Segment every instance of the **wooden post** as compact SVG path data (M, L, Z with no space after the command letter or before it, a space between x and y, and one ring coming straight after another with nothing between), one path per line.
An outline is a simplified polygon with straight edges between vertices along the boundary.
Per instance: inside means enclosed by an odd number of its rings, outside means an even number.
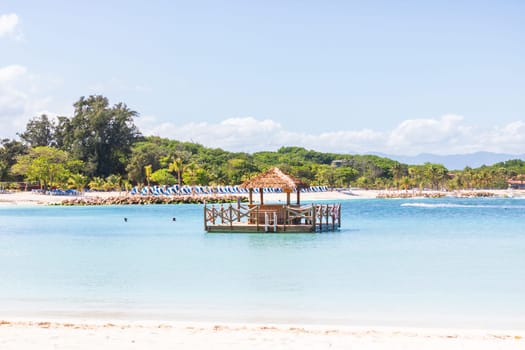
M237 222L239 222L240 224L241 218L241 198L239 197L237 197Z
M233 215L233 208L231 204L230 203L229 210L229 217L230 225L230 229L232 229L233 223L233 218L232 213Z
M324 220L323 211L323 207L321 204L319 207L319 222L320 232L322 232L323 218Z
M338 207L338 226L340 229L341 225L341 204L339 204Z
M296 191L297 191L296 194L297 198L296 196L297 205L300 205L300 188L297 188Z
M260 204L262 205L264 204L263 199L263 188L259 188L260 198Z
M207 208L205 203L204 206L204 227L206 232L208 230L207 223Z
M313 230L315 233L316 229L316 217L317 215L316 210L316 206L313 204L312 203L311 213L313 225Z
M249 204L251 205L253 202L253 189L251 188L249 188Z
M289 210L288 206L284 208L285 213L284 214L283 233L284 232L286 232L286 227L288 220L288 208ZM289 193L287 193L288 195L288 199L289 197Z
M326 230L329 230L329 208L327 204L326 206L326 215L325 213L326 219Z
M287 200L286 204L288 205L286 206L290 206L290 196L291 198L290 193L288 190L286 193Z
M256 230L258 233L259 229L259 206L257 206L256 209Z
M212 224L215 225L216 211L215 207L216 206L212 205Z
M332 231L335 231L335 211L334 213L336 205L335 203L334 205L332 205L331 217L332 219Z

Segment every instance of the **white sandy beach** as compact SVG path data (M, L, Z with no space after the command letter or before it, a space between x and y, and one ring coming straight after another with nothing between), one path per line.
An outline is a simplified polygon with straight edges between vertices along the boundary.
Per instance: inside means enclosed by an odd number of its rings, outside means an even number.
M0 321L0 346L2 350L91 349L239 349L384 349L473 349L477 350L492 349L523 349L525 345L525 331L494 331L478 330L394 328L323 327L280 325L241 325L181 323L144 322L140 323L96 322Z

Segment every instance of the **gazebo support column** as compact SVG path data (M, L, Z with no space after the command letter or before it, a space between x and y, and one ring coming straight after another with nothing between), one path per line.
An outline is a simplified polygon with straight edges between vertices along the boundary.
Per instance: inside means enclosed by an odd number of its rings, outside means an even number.
M263 199L263 188L259 188L260 198L260 204L262 205L264 204Z
M291 198L290 193L291 192L287 191L286 194L287 201L286 202L287 206L290 206L290 196Z
M297 205L300 205L300 190L298 187L296 191L297 195Z
M253 204L253 189L251 188L249 188L249 203L250 205Z

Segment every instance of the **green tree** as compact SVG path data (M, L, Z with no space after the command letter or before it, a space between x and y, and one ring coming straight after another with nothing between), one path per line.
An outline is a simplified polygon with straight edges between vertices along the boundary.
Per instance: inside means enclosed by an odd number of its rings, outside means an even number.
M74 116L70 119L60 119L57 132L62 139L63 147L70 152L76 158L85 162L87 174L97 176L108 176L112 174L123 174L131 152L132 144L139 139L140 133L132 121L138 114L134 111L130 110L124 103L119 103L110 108L108 99L102 96L91 96L87 98L81 97L74 105L75 109Z
M105 190L105 181L103 178L99 177L93 177L89 183L88 185L91 190L97 191L101 191Z
M163 168L156 171L151 174L151 181L152 181L160 185L172 185L175 181L175 177L170 173L168 169L164 168Z
M399 162L395 162L390 168L390 170L392 174L394 182L396 182L398 183L402 176L406 175L406 168L400 163Z
M182 184L182 175L191 156L191 153L187 151L178 151L175 155L173 160L172 161L169 165L168 170L172 172L175 172L177 176L177 182L180 187Z
M360 176L356 181L356 185L360 188L368 189L370 187L371 183L371 179L367 177L363 176Z
M346 166L340 166L342 167L335 168L335 176L337 184L343 187L350 187L351 182L355 181L359 174L357 170L353 168Z
M68 184L70 189L71 188L75 189L80 192L83 192L89 181L88 182L88 177L82 174L76 173L69 175Z
M121 186L122 180L122 176L114 174L111 174L105 178L104 189L104 190L109 191L119 191L123 188Z
M465 167L462 173L463 183L467 188L472 188L473 174L472 168L468 167Z
M52 147L42 146L31 148L27 155L22 155L17 157L17 162L13 165L12 170L15 174L23 175L27 181L39 181L43 189L47 191L49 186L58 183L64 182L69 177L70 173L69 164L70 160L67 152Z
M157 170L161 168L160 159L165 158L167 155L166 145L164 141L157 137L152 138L148 138L144 141L138 142L133 146L130 160L126 168L128 179L137 183L144 183L146 179L144 168L147 165L151 165L153 171Z
M317 170L316 182L321 185L327 185L330 187L335 187L336 181L336 170L334 167L327 165L320 165L318 171Z
M412 182L410 178L408 176L404 176L399 180L399 184L401 185L403 189L408 190Z
M28 153L29 149L27 146L20 142L15 140L11 140L6 138L0 141L0 181L5 181L10 180L10 176L9 172L11 168L16 162L17 157Z
M427 179L430 183L433 189L439 190L439 185L443 183L447 176L448 171L447 170L443 165L438 164L426 163L425 166L425 175Z
M234 158L229 159L226 163L224 171L225 171L228 180L226 181L230 184L238 184L242 183L244 174L253 173L256 169L252 161L251 157L245 154L240 154Z
M144 168L146 180L147 181L147 185L150 186L150 182L152 173L152 165L146 165Z
M28 122L26 126L26 130L21 134L19 134L20 138L27 143L32 147L43 146L56 146L55 138L54 137L56 125L50 120L46 114L43 114L39 117L35 117Z

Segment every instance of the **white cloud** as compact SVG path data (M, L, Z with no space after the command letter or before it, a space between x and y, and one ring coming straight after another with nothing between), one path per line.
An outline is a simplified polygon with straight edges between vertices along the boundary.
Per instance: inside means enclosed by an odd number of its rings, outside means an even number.
M496 152L506 152L510 149L515 150L520 153L525 153L525 121L515 121L503 126L494 128L480 135L479 136L483 143L485 144Z
M258 119L253 117L231 118L216 123L196 122L180 125L151 116L144 116L136 119L137 126L146 135L155 135L180 140L197 142L210 147L219 147L227 150L251 152L266 150L275 150L283 146L299 146L320 151L342 153L363 153L378 152L401 155L413 155L424 152L438 154L458 154L485 151L520 154L525 153L525 121L519 120L503 125L496 125L491 128L476 127L474 122L467 123L466 118L459 115L445 115L438 118L427 118L404 120L391 130L383 131L369 129L355 130L335 130L327 132L301 132L286 129L279 122L269 119ZM51 79L32 75L27 68L21 65L0 66L0 137L14 137L17 132L22 132L28 120L37 115L53 110L51 98L45 95L49 93L50 86L58 84Z
M13 138L17 132L22 132L25 128L26 123L29 119L46 111L49 107L51 99L41 94L42 89L41 85L49 86L49 82L42 82L40 78L29 73L26 67L19 65L8 65L0 68L0 138L8 137Z
M275 150L282 146L300 146L321 151L343 153L359 153L380 152L389 154L412 155L425 152L439 154L457 154L486 151L520 154L525 151L525 122L519 121L490 129L481 129L465 123L465 118L458 115L445 115L439 118L406 120L390 131L377 131L369 129L357 130L343 130L319 133L303 133L286 130L277 122L269 119L261 120L252 117L227 119L218 123L210 123L204 122L179 125L169 122L158 122L155 117L144 117L137 120L138 125L145 135L156 135L180 140L197 142L210 147L219 147L227 150L252 152L264 150Z
M15 14L3 14L5 15L0 15L0 37L17 37L16 28L18 24L19 20L18 16Z
M400 123L395 129L390 132L388 140L388 145L392 151L402 150L408 148L412 148L410 153L414 154L431 151L440 153L442 147L453 148L456 146L461 147L466 146L464 142L468 139L472 128L462 125L464 117L457 115L445 115L438 119L422 119L406 120ZM460 148L459 150L454 151L464 153Z
M26 74L27 70L24 66L18 65L8 65L10 66L1 67L0 70L0 82L3 84L11 83Z

